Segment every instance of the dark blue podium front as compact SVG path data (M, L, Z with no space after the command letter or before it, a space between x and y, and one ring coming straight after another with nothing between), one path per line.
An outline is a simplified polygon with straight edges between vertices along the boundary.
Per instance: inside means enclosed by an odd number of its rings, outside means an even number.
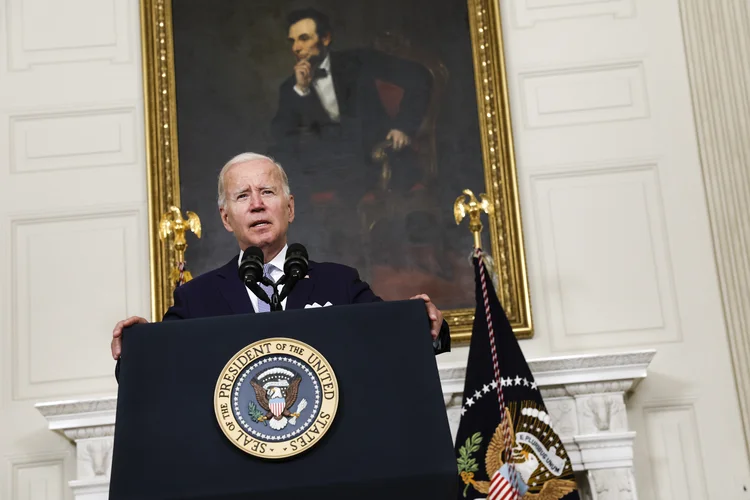
M132 326L124 333L110 492L110 500L283 498L375 500L455 499L458 482L455 457L424 305L421 301L412 300L177 321ZM248 344L270 337L285 337L309 344L328 360L338 379L339 405L331 427L315 446L294 457L270 461L244 453L223 434L214 412L214 392L220 373L231 358Z

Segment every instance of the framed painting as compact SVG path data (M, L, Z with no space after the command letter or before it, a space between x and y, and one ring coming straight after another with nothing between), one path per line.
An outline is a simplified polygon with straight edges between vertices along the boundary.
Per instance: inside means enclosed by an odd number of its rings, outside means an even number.
M187 266L194 276L226 263L239 250L233 237L223 229L217 209L217 175L223 164L238 153L251 152L269 155L287 170L297 214L289 232L289 241L305 244L312 260L337 262L355 267L378 295L389 301L427 293L443 311L457 342L470 338L475 305L473 269L469 261L474 239L466 227L457 227L452 206L465 188L486 193L491 206L483 242L496 263L498 293L518 338L533 335L505 72L499 6L490 0L212 0L141 0L147 133L153 317L160 318L171 303L174 283L168 278L176 263L175 251L158 237L159 220L173 206L199 214L203 227L202 239L188 238Z

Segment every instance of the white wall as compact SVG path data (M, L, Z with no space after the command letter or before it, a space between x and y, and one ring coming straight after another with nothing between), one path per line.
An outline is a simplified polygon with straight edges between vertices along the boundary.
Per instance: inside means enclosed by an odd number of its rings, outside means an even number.
M112 394L115 390L112 359L106 356L114 319L132 314L149 315L149 293L146 180L138 1L132 0L0 0L0 262L0 498L44 500L68 498L73 448L66 440L46 430L46 421L34 408L34 402L67 398L79 394Z
M659 350L648 379L639 387L630 416L637 431L637 477L641 499L744 498L740 485L750 482L728 352L706 210L677 0L503 0L504 26L523 215L536 330L535 338L522 344L528 357L654 347ZM115 389L108 349L113 318L149 314L147 215L138 0L0 0L0 87L0 497L26 500L70 498L65 482L72 477L72 446L48 430L32 403L84 394L112 394ZM463 363L467 350L459 348L440 363Z

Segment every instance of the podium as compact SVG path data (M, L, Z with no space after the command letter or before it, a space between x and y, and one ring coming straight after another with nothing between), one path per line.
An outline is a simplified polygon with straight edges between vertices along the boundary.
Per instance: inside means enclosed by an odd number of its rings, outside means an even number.
M458 485L456 460L429 331L429 324L422 301L410 300L154 323L130 327L124 332L110 489L110 500L141 499L179 500L273 498L386 500L417 499L455 499ZM339 401L330 426L314 445L295 456L271 460L246 453L224 433L214 409L219 380L229 361L251 343L279 337L305 343L323 356L335 373Z

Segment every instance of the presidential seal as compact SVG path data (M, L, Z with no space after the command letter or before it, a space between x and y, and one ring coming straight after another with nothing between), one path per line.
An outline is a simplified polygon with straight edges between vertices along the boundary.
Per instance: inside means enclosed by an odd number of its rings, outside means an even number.
M227 363L220 375L215 388L214 403L216 418L223 432L232 443L247 453L266 459L276 459L288 457L304 452L317 444L331 426L337 410L339 394L335 375L328 361L316 350L307 344L289 338L271 338L256 342L242 349Z

